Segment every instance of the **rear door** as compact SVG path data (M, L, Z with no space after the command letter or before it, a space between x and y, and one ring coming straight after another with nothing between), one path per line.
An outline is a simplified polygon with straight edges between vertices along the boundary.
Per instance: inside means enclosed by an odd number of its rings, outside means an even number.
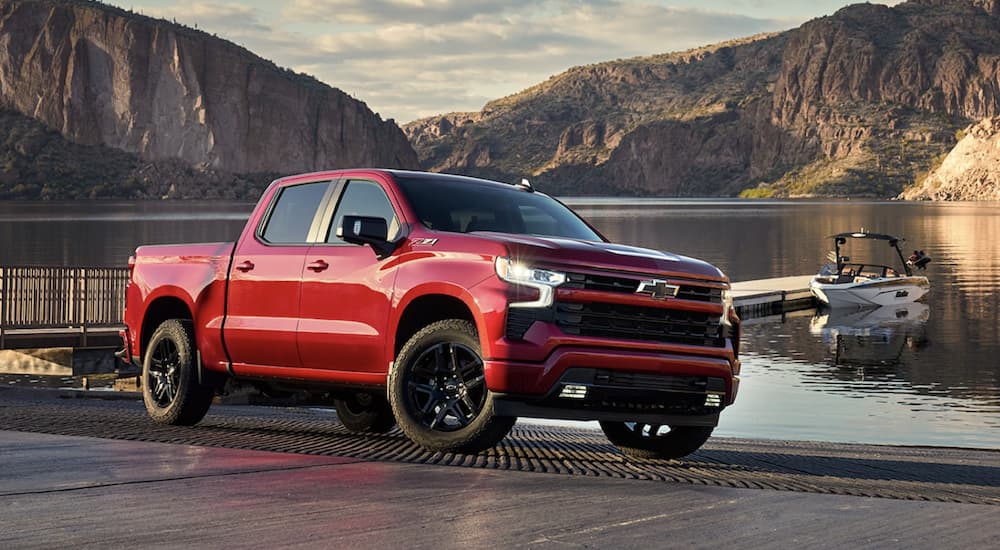
M320 219L332 194L332 182L325 181L285 186L274 194L266 214L252 236L244 236L236 251L230 277L228 307L224 334L227 350L237 373L245 366L301 367L296 340L302 275L306 254L319 232Z
M378 259L371 247L346 243L335 235L344 215L357 215L378 217L388 220L389 241L399 237L401 224L396 209L382 185L375 180L353 179L346 182L329 222L323 223L326 230L322 243L309 249L303 274L299 332L299 352L304 368L344 371L342 378L360 383L385 383L377 377L370 378L365 375L387 372L389 359L386 355L387 327L396 270L391 267L391 259Z

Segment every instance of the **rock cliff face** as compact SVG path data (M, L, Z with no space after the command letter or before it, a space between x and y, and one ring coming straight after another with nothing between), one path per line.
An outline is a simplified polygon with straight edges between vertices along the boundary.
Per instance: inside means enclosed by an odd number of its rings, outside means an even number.
M968 118L980 118L1000 113L1000 83L997 79L1000 67L998 21L990 16L975 4L993 3L980 0L914 0L896 8L872 4L857 5L840 11L834 16L807 23L791 35L784 53L784 61L774 94L775 121L784 126L808 124L822 117L826 107L852 103L902 105L929 112L945 112Z
M785 33L732 42L683 53L634 59L572 69L524 92L490 103L480 113L458 113L416 121L404 127L426 168L460 171L510 179L530 175L545 189L560 193L632 193L666 195L725 195L743 192L749 196L894 196L954 145L956 131L981 118L1000 114L1000 3L996 0L912 0L894 7L859 3Z
M936 169L932 170L922 184L903 193L900 198L911 200L987 200L1000 201L1000 117L991 117L971 126L964 131L964 136Z
M267 184L280 174L268 173L236 174L204 167L194 167L180 160L144 161L136 154L101 145L83 145L71 142L57 132L38 121L15 112L0 110L0 200L15 199L174 199L195 198L256 200Z
M96 2L40 0L3 0L0 4L0 106L35 119L60 132L69 141L83 145L104 145L132 153L147 161L177 160L198 167L234 173L285 173L350 166L416 167L418 158L395 122L382 120L361 102L313 79L280 68L231 43L185 27L125 12Z

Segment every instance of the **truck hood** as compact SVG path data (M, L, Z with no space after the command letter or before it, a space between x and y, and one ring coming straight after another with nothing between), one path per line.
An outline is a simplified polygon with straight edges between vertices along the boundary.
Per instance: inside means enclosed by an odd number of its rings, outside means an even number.
M516 260L544 267L570 270L575 267L709 280L716 281L729 281L724 273L713 265L697 259L655 250L612 243L597 242L551 237L542 237L483 232L476 232L475 236L505 245L510 256Z

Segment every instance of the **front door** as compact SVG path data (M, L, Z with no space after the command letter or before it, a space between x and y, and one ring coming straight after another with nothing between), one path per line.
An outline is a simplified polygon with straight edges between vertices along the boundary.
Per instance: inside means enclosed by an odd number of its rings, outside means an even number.
M392 341L391 335L386 334L396 271L389 259L379 259L371 247L345 243L335 235L344 215L358 215L378 217L388 220L390 241L399 234L399 219L388 197L380 184L365 180L351 180L344 186L329 226L324 243L315 245L308 251L303 277L298 338L300 355L303 367L344 372L339 378L360 383L385 383L374 374L384 374L388 370L387 343Z

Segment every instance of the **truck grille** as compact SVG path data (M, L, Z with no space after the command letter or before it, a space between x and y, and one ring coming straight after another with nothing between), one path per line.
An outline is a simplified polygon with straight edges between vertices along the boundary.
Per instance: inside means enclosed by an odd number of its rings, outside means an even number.
M698 346L725 347L720 318L704 313L649 307L602 303L580 303L560 302L555 304L555 322L565 334L593 337L650 341Z
M567 280L560 288L629 294L635 293L639 286L640 279L617 276L601 275L578 273L567 273ZM679 284L680 288L675 298L679 299L722 304L722 289L688 284Z

